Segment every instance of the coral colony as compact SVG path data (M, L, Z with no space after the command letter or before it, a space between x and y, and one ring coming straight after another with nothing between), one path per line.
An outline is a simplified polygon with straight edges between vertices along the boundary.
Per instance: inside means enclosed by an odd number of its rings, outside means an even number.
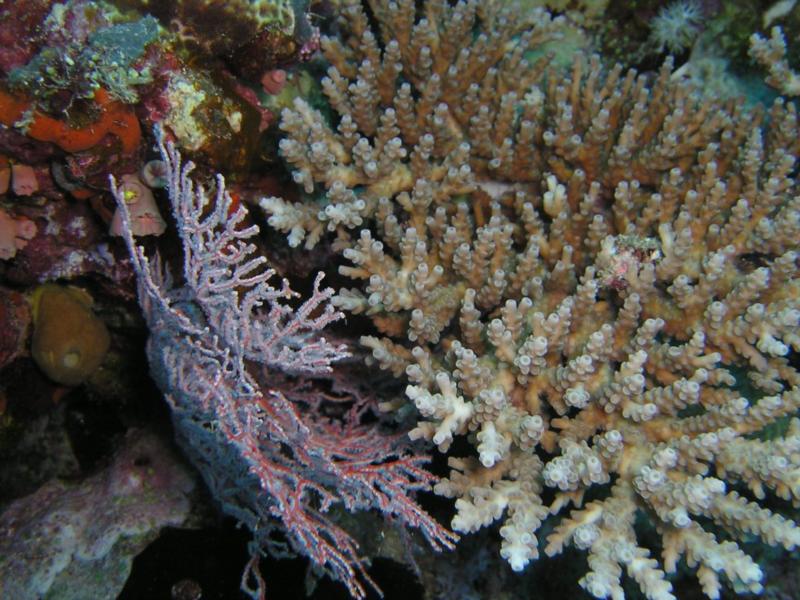
M0 598L117 597L137 555L166 526L183 526L200 500L192 491L204 482L216 509L249 532L249 562L236 565L236 584L253 599L273 594L261 559L304 556L311 569L307 582L326 574L356 599L381 590L365 536L384 537L365 524L368 513L402 539L402 559L431 598L489 597L466 584L480 577L508 583L570 548L579 574L568 582L597 598L677 599L686 580L710 598L775 591L763 545L790 552L800 545L800 215L797 41L795 1L744 10L691 0L653 2L456 0L177 0L171 3L28 0L0 5L0 480ZM709 69L737 56L756 74L747 103L734 98L742 83ZM167 429L165 401L178 447L199 475L195 480L153 431ZM86 459L75 431L108 444ZM150 368L145 383L126 383L138 355ZM142 417L147 385L161 417ZM464 561L463 550L475 539L492 540ZM99 406L103 419L83 419L85 406ZM639 68L614 63L623 54Z
M544 541L543 552L551 557L570 545L588 553L588 571L579 583L596 598L621 598L623 570L651 599L674 598L668 578L682 558L695 569L706 596L719 598L724 577L739 591L760 592L763 571L734 541L752 535L790 550L800 543L800 527L761 504L768 493L797 503L800 494L800 396L800 374L787 355L800 348L799 199L794 178L798 145L795 105L776 101L768 119L696 95L685 84L672 82L669 60L654 79L577 58L568 74L543 76L545 59L529 65L523 56L558 31L560 22L536 11L524 20L498 2L427 2L419 15L412 1L370 2L374 26L359 2L343 2L343 39L323 39L322 49L331 66L322 84L334 118L329 120L302 98L281 115L281 152L312 202L297 205L272 196L260 202L272 226L287 233L290 245L312 247L330 231L347 264L339 269L357 287L341 290L332 300L341 310L369 315L381 335L361 337L377 364L407 384L406 397L385 403L387 410L413 402L420 417L410 436L428 440L449 457L450 476L435 486L437 494L456 499L452 528L466 534L500 521L501 554L517 572L539 557L538 531L547 520L556 524ZM663 547L661 561L638 541L634 521L643 518L656 527ZM450 455L456 436L467 436L475 454ZM776 424L774 435L755 435Z

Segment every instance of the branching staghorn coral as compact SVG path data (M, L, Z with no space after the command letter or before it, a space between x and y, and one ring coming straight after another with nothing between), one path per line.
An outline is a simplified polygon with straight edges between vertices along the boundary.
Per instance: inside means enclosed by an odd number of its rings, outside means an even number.
M753 34L750 39L750 48L749 53L754 60L768 71L766 82L777 89L780 93L789 96L795 96L800 95L800 75L792 70L786 57L787 50L785 38L780 27L772 27L770 38L766 39L758 34Z
M776 101L764 126L761 112L747 113L736 103L721 104L670 78L669 61L655 77L602 69L598 58L577 58L570 73L546 72L546 60L528 65L525 52L557 33L559 22L538 11L528 21L499 2L426 2L418 13L414 1L368 1L378 27L374 32L359 1L343 3L343 40L324 40L323 49L332 66L322 84L335 115L332 123L301 99L282 115L282 151L299 184L317 199L296 205L274 197L261 201L272 226L287 233L292 245L314 246L327 229L337 234L335 245L349 262L340 272L363 285L339 293L334 302L347 311L369 315L382 336L361 338L380 367L409 382L406 395L422 416L411 436L430 440L446 453L455 436L468 436L476 456L450 457L451 477L436 486L437 493L457 499L453 529L468 533L500 520L503 557L518 571L539 555L538 529L552 514L564 515L544 542L545 554L554 555L570 544L588 553L589 572L579 582L593 596L621 598L623 569L650 598L674 598L663 570L673 572L682 558L693 568L706 595L718 599L724 574L736 591L760 591L761 569L734 541L750 534L790 550L800 543L798 524L761 505L767 493L798 504L800 495L800 381L795 354L800 348L800 286L797 245L800 238L800 196L793 176L799 147L794 106ZM662 536L661 564L636 538L635 515L644 515ZM386 401L388 410L406 401Z

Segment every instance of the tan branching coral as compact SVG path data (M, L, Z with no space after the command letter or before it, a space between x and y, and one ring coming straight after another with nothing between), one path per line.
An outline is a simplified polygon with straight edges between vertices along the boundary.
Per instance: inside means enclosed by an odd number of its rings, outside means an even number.
M800 503L800 381L795 354L800 348L800 192L793 178L798 150L798 125L794 107L779 101L771 108L768 126L736 104L722 105L671 79L669 62L655 77L602 69L598 58L576 60L570 73L546 72L546 59L528 65L528 51L558 32L559 22L538 11L525 20L504 2L427 1L419 15L412 0L368 2L379 28L374 32L359 1L343 2L343 39L322 44L332 66L323 85L336 117L332 124L302 100L284 112L282 151L301 187L318 198L301 205L270 197L262 202L271 225L289 234L291 244L313 246L326 231L333 231L348 263L340 272L364 285L338 294L339 307L370 316L382 336L361 339L381 367L409 381L406 394L422 416L411 436L430 440L446 453L455 436L468 436L476 455L449 459L451 474L435 491L457 499L453 528L466 533L501 520L502 554L517 571L539 556L537 529L553 514L565 512L543 547L550 556L569 544L588 552L589 572L579 583L595 596L621 598L623 569L650 598L673 598L662 568L671 573L682 558L694 569L706 595L718 598L723 573L737 591L759 591L762 570L733 540L749 533L790 549L800 544L798 525L758 504L767 493ZM662 536L662 565L637 540L633 521L644 513ZM769 425L781 432L768 439L758 434ZM593 486L601 488L587 504L583 496Z
M772 27L770 38L766 39L758 34L753 34L750 39L750 48L749 52L753 59L763 67L768 70L767 83L776 88L782 94L792 96L800 95L800 75L790 68L786 55L787 51L785 38L780 27Z

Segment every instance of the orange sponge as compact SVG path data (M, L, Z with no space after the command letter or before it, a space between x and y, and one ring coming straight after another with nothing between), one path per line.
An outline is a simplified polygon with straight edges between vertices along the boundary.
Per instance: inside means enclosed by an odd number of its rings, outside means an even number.
M29 122L25 134L36 140L54 143L67 152L79 152L92 148L107 134L113 134L120 140L123 152L129 154L135 151L138 147L141 136L140 126L132 108L112 99L106 90L100 88L95 92L94 103L101 109L98 120L83 128L74 128L65 122L36 111L29 116L25 116L25 112L32 109L30 102L0 90L0 124L11 126L23 119Z

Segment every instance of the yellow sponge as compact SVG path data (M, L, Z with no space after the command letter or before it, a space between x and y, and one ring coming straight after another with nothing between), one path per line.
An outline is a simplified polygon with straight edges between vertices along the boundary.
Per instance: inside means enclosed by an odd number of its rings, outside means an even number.
M32 298L34 328L31 352L36 363L51 380L64 385L76 385L86 380L102 363L110 344L110 337L104 323L92 312L92 298L85 291L72 287L50 284L45 284L36 289Z

